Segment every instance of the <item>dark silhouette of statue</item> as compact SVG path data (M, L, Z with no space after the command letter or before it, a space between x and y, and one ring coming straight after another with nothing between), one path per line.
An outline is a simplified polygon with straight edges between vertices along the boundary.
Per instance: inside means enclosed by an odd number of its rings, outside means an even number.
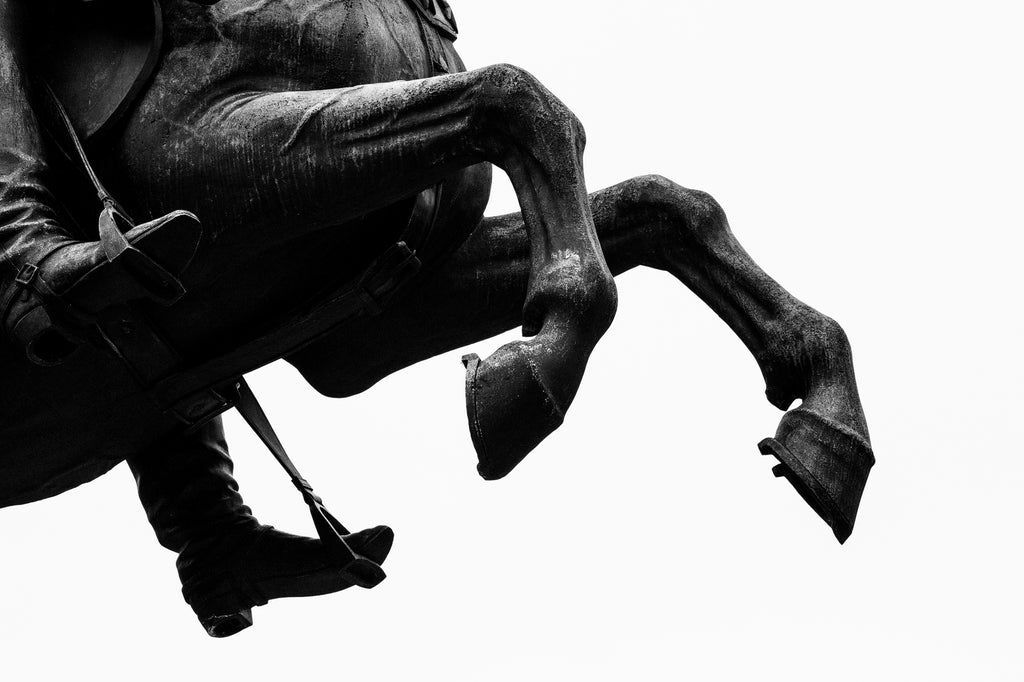
M657 176L638 177L588 196L582 173L584 130L572 112L529 73L508 64L467 71L453 46L458 26L445 0L359 0L330 4L307 0L100 0L81 2L0 0L0 372L6 389L0 396L0 506L28 503L66 491L127 460L136 477L140 499L161 544L175 552L184 595L210 634L225 637L251 624L251 608L276 598L314 595L378 583L394 534L382 526L351 534L330 515L294 469L240 377L281 357L294 365L325 396L347 397L420 360L521 325L525 337L484 358L466 356L467 412L483 478L501 478L563 421L591 352L611 322L617 305L613 276L642 264L668 271L704 300L742 339L762 369L770 402L786 412L774 437L759 448L843 541L850 535L872 457L846 337L837 323L792 297L750 259L731 232L722 209L711 197ZM237 405L286 467L314 513L320 539L291 536L258 523L239 495L218 415ZM510 176L522 213L484 219L493 165Z

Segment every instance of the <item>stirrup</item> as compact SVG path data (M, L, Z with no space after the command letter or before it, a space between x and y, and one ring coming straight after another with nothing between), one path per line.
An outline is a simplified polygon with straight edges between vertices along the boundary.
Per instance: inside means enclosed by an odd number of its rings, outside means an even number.
M314 493L312 487L301 475L287 454L280 440L255 396L245 380L241 378L237 382L238 393L237 410L285 470L309 507L319 538L332 562L355 585L369 589L380 583L387 576L380 565L368 558L353 551L343 536L350 535L349 531L326 509L321 498Z
M324 562L322 543L318 543L316 566L309 565L303 571L297 563L289 569L282 567L280 572L263 572L258 568L251 574L249 569L279 552L287 551L286 545L261 545L265 540L258 534L249 548L241 549L225 562L216 562L182 580L182 594L206 632L213 637L228 637L251 625L253 618L252 609L276 599L309 597L335 593L352 587L353 582L329 560ZM347 539L352 547L380 565L387 557L394 541L394 533L387 526L380 526L349 535ZM315 540L284 534L283 542L299 541L310 544L297 551L308 559L306 552ZM264 525L256 532L272 534L277 531ZM256 546L263 546L255 553L251 552Z
M101 244L110 265L124 269L143 298L168 306L180 300L187 291L178 276L191 262L197 250L202 233L202 227L198 218L190 212L178 210L138 226L130 221L113 201L107 201L100 215L98 228ZM136 247L147 242L155 242L146 252ZM175 228L162 233L161 229L171 226ZM160 237L166 234L169 238L161 242Z

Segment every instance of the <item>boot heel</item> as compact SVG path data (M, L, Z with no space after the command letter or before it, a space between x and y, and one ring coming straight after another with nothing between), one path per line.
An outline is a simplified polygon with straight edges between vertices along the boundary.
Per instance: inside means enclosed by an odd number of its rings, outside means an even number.
M367 589L371 589L381 583L387 577L380 565L369 559L360 556L342 568L343 574L355 585Z
M248 585L245 590L234 575L223 574L213 579L201 579L183 583L182 594L209 636L219 638L229 637L253 625L252 608L266 604L269 600L264 597L256 586Z
M210 636L217 638L223 638L231 636L253 625L252 610L248 608L229 615L215 615L204 617L200 616L200 622Z

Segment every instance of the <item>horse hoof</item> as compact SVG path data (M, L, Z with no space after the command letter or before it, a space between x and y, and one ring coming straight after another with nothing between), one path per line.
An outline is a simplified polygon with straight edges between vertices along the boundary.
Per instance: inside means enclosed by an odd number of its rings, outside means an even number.
M251 609L245 609L236 613L227 615L215 615L201 620L203 626L211 637L219 638L223 638L231 636L253 625L252 613Z
M775 437L765 439L758 445L762 454L775 456L781 463L772 469L776 476L786 478L808 504L832 529L839 542L843 544L852 532L859 504L869 471L875 461L870 444L864 436L844 424L803 408L795 408L783 417Z
M537 445L563 423L565 410L557 402L539 375L537 366L523 342L513 342L502 347L484 361L475 354L465 355L463 362L467 370L466 381L467 412L472 440L478 456L478 473L486 480L495 480L506 476Z

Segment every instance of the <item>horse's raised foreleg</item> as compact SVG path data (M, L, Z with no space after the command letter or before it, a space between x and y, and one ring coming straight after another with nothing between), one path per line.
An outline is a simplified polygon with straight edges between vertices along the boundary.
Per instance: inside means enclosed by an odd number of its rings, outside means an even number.
M233 96L209 108L181 131L177 127L153 143L167 147L167 157L185 161L177 176L190 178L196 189L192 206L210 225L248 226L248 230L214 237L222 256L210 259L213 264L235 260L255 243L264 249L315 230L329 229L413 194L470 165L489 161L507 172L517 193L530 245L529 281L521 313L525 335L535 338L505 346L487 360L474 362L472 379L477 437L503 462L498 469L508 469L556 426L575 394L590 353L612 320L616 304L614 284L598 245L582 172L584 133L576 117L532 76L514 66L502 65L430 79L322 91L261 93ZM282 177L275 192L253 178ZM141 134L159 137L159 124L148 124ZM225 194L236 200L225 204Z
M708 195L683 188L661 178L649 178L633 184L619 203L652 231L646 241L646 264L671 272L707 303L737 334L756 358L765 379L767 399L783 411L799 398L803 404L784 415L775 438L765 439L760 445L761 453L775 455L780 461L775 475L784 476L831 527L841 543L851 534L868 471L875 462L856 385L850 347L844 331L836 322L796 299L756 265L734 237L721 207Z
M839 325L794 298L757 266L736 241L718 204L707 194L689 190L656 176L635 179L591 195L598 234L610 268L616 275L640 264L670 271L711 306L743 340L761 367L770 401L783 410L800 397L804 404L785 415L777 437L761 446L783 462L782 472L843 541L850 534L872 457L856 387L849 345ZM529 243L519 215L487 219L444 267L378 317L357 320L290 359L317 389L329 395L342 396L363 391L382 377L418 361L515 327L526 291L529 268Z

